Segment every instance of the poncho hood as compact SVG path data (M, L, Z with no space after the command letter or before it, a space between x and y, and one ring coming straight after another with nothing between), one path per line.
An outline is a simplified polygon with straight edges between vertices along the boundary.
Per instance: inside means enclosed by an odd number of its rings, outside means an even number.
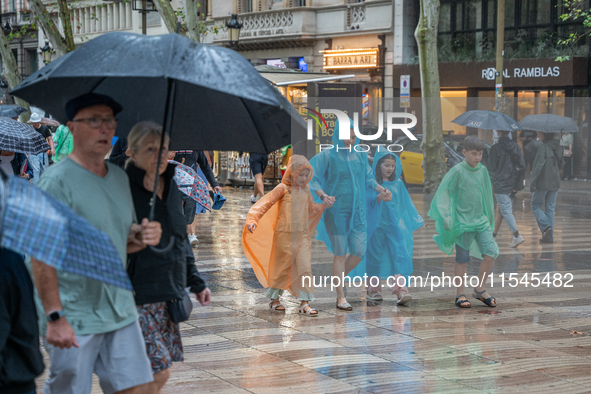
M400 158L395 154L389 151L383 146L379 146L376 150L376 154L374 155L374 159L372 167L375 175L379 174L380 169L378 168L378 164L380 160L386 156L391 156L391 158L396 160L395 175L395 180L399 180L402 173L402 164Z
M347 152L348 154L348 149L345 148L344 140L339 139L340 124L337 118L332 137L332 142L334 146L330 153L337 153L337 145L339 152ZM349 118L350 123L349 126L350 130L354 128L354 124L353 120ZM359 140L357 137L351 149L353 151L354 147L359 144Z
M307 185L312 178L313 174L313 168L309 162L304 156L300 155L292 155L289 159L286 171L283 177L281 182L288 186L292 186L292 180L298 177L299 174L302 170L307 169L311 172L306 183Z

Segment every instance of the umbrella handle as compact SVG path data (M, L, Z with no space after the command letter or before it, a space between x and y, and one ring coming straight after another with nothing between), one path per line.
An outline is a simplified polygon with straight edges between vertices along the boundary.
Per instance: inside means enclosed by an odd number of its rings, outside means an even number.
M164 248L160 249L154 246L150 246L149 248L155 253L160 254L165 254L171 251L175 243L175 237L171 235L169 240L169 244Z

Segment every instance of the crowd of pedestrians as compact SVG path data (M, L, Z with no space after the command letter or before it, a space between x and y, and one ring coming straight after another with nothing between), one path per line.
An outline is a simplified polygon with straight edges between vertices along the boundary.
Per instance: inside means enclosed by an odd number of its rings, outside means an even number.
M34 393L35 379L44 369L39 346L40 339L49 356L49 375L44 384L44 393L90 393L94 372L104 393L160 393L169 378L172 363L184 360L179 323L189 318L191 301L187 288L203 306L211 302L211 292L199 274L191 246L198 242L195 232L197 215L206 209L180 190L175 178L178 166L195 172L210 189L212 194L221 192L205 151L169 152L169 138L157 123L139 122L112 146L117 124L116 116L124 107L108 96L93 93L80 96L66 103L67 124L60 126L53 136L35 113L29 121L48 143L54 164L49 166L48 151L35 155L0 151L0 172L22 177L60 201L110 238L128 274L134 291L56 269L37 260L0 248L0 391L8 393ZM286 312L280 297L287 291L300 301L299 314L315 318L320 312L313 307L315 284L312 267L312 236L322 241L333 255L332 274L338 278L366 275L373 278L366 287L368 300L383 301L383 281L392 276L396 281L390 286L398 304L408 304L413 298L405 282L413 271L413 234L424 224L401 178L402 164L398 156L388 151L377 152L371 167L366 153L355 150L358 143L351 120L349 138L341 141L334 132L332 149L324 149L310 160L298 155L291 156L281 183L265 196L262 180L267 160L266 154L250 154L256 188L242 234L242 247L268 297L270 311ZM502 220L506 221L511 233L510 247L515 248L525 242L513 217L512 196L523 188L527 164L521 149L505 132L501 132L483 164L484 143L473 135L463 139L464 160L445 175L430 205L429 214L437 229L434 240L444 254L456 253L455 275L463 278L472 255L481 260L479 278L487 278L499 253L498 240ZM554 217L562 161L572 150L572 134L558 140L553 133L539 133L531 169L532 210L539 225L542 243L553 243ZM481 280L471 295L489 307L498 305ZM343 281L336 288L336 309L352 311ZM454 304L460 308L472 307L462 284L456 287Z

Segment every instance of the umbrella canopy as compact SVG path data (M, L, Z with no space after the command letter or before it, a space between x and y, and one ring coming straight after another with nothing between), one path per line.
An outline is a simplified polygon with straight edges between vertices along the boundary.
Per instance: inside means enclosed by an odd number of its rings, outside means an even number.
M513 131L521 130L522 128L517 121L507 115L502 113L484 110L471 110L461 115L451 122L463 126L478 128L488 130Z
M41 122L43 124L48 126L59 127L61 124L57 121L46 117L42 117Z
M0 245L15 252L29 255L57 269L98 280L127 289L133 290L120 256L108 236L94 227L85 219L74 213L69 207L27 182L15 176L8 177L0 170Z
M24 108L18 105L0 105L0 117L6 117L11 118L16 117L23 113L27 112L28 111Z
M536 115L529 115L523 118L520 123L523 129L532 130L547 133L568 132L572 133L579 132L579 127L573 119L568 117L551 114L540 114Z
M190 197L206 209L211 211L211 201L207 186L198 174L190 167L173 160L169 160L169 163L176 165L174 179L181 192Z
M0 151L4 151L20 153L38 154L49 150L50 148L47 142L39 132L37 132L33 126L5 117L0 117Z
M171 134L171 149L198 149L270 152L291 143L291 133L295 130L305 133L306 124L290 103L269 82L265 80L243 56L229 49L211 45L199 44L177 34L150 36L119 32L102 35L86 43L76 50L57 59L33 74L10 93L43 108L61 123L66 123L65 103L82 94L92 92L109 95L123 106L124 110L118 115L117 135L124 138L138 121L150 120L163 125L165 130Z

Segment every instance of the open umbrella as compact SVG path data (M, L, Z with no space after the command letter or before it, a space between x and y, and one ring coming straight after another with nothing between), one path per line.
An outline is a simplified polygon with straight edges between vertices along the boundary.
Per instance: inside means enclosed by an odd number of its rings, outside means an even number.
M235 51L217 46L200 44L177 34L150 36L119 32L103 34L61 57L34 73L14 89L11 94L43 108L62 123L66 123L65 105L69 100L83 94L92 92L108 95L123 105L124 109L119 115L117 136L125 137L134 124L140 121L151 120L163 125L163 130L171 135L170 149L202 149L270 152L290 143L292 133L305 133L306 125L303 119L287 99L255 70L251 63ZM153 198L155 202L158 179L156 176ZM148 218L153 220L155 203ZM167 249L173 248L172 237ZM159 146L163 146L164 132Z
M150 36L119 32L103 34L87 42L77 49L61 57L34 73L10 93L44 109L62 123L66 123L65 105L69 100L83 94L92 92L109 95L123 106L124 110L118 115L117 137L125 137L138 121L151 120L162 125L171 136L171 149L216 150L232 150L262 152L270 152L291 143L291 133L295 130L305 133L306 123L285 97L256 71L252 64L237 52L222 47L197 43L177 34Z
M50 149L49 145L42 135L35 130L33 126L5 117L0 117L0 151L4 151L20 153L37 154L44 152Z
M455 118L452 122L459 125L464 126L489 130L512 131L522 130L522 128L519 123L507 115L502 113L485 110L471 110Z
M133 289L118 252L107 235L93 227L87 220L79 216L61 202L27 182L15 176L7 177L0 169L0 246L10 249L18 253L29 255L57 269L95 279L127 289Z
M41 122L39 123L41 123L48 126L59 127L61 124L57 121L46 117L42 117Z
M16 117L23 113L27 112L27 110L19 105L14 104L12 105L0 105L0 117L6 117L11 118Z
M535 115L529 115L523 118L520 123L523 129L532 130L547 133L569 132L572 133L579 132L579 127L573 119L568 117L551 114L539 114Z
M211 211L211 201L207 186L195 171L190 167L173 160L169 160L168 162L176 165L174 179L181 192L195 200L195 201L208 210Z

